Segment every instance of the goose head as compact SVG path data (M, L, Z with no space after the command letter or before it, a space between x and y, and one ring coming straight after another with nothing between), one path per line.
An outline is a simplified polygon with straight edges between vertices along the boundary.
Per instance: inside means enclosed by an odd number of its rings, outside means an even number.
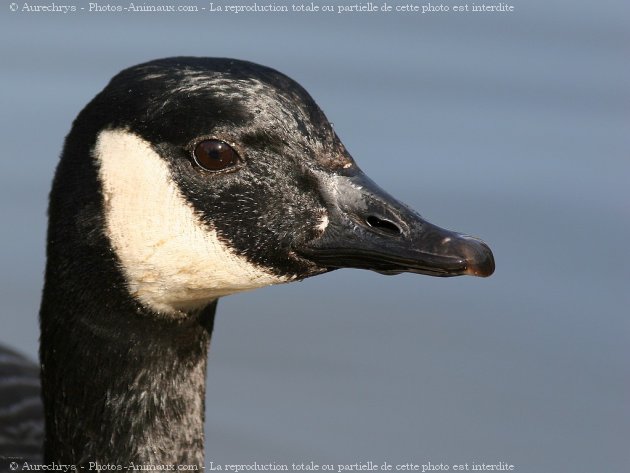
M298 280L344 267L368 269L387 274L408 272L439 276L473 275L488 276L495 270L492 252L481 240L439 228L427 222L417 213L382 190L361 171L316 103L300 85L275 70L248 62L225 59L171 58L142 64L120 72L80 114L69 137L57 177L76 174L79 164L73 164L73 144L90 139L90 170L95 173L102 211L98 219L121 268L129 293L145 307L159 313L182 313L202 307L221 296L264 286ZM91 212L87 207L75 212L81 219Z
M436 227L374 184L357 166L319 107L301 86L277 71L247 62L225 59L175 58L154 61L121 71L80 113L67 137L50 197L46 276L40 313L42 385L46 419L45 459L62 463L97 461L121 464L130 461L203 464L203 424L206 357L217 299L228 294L302 279L344 267L368 269L387 274L410 272L436 276L489 275L495 270L491 250L480 240Z

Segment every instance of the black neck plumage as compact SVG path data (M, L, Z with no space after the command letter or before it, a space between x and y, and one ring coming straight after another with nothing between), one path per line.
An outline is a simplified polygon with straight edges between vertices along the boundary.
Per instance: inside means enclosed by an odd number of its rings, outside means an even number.
M46 424L45 461L89 466L90 462L127 466L131 464L173 465L184 464L204 465L204 405L207 353L213 324L216 301L198 314L175 320L160 318L153 314L143 314L141 309L124 312L101 301L101 313L81 314L58 299L45 296L41 314L42 324L41 350L42 378Z

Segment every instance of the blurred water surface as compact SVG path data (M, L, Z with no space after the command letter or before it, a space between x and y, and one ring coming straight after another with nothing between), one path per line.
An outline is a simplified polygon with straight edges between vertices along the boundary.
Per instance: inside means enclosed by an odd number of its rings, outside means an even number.
M1 112L0 207L1 211L0 288L3 303L0 341L36 357L38 308L44 262L46 196L65 135L78 111L123 67L154 58L175 55L225 56L251 60L277 68L300 82L316 99L359 164L374 180L436 224L483 237L494 249L498 270L491 279L437 279L407 275L388 277L348 269L296 284L224 298L220 303L210 358L207 407L208 461L227 463L311 461L322 463L367 461L455 463L508 461L524 472L622 472L630 465L629 357L630 177L630 39L628 2L542 1L514 1L517 11L510 15L238 15L215 17L196 15L25 15L0 7Z

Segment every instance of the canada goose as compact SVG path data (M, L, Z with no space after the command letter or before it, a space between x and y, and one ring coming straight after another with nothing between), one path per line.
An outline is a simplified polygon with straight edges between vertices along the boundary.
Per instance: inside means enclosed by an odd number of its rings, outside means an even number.
M343 267L368 269L387 274L410 272L438 276L474 275L489 276L494 270L492 251L480 240L438 228L383 191L361 172L314 101L300 85L275 70L248 62L226 59L178 57L153 61L121 71L78 115L67 137L50 196L47 260L41 312L41 377L45 416L44 462L63 464L204 464L204 406L206 359L218 297L264 286L295 281Z

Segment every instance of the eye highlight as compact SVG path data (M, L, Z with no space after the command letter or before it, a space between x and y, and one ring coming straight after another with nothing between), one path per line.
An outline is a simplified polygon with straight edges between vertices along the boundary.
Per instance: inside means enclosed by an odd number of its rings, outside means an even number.
M194 162L200 167L208 171L219 171L227 169L236 165L240 160L238 153L229 145L223 141L215 139L209 139L197 143L193 151Z

